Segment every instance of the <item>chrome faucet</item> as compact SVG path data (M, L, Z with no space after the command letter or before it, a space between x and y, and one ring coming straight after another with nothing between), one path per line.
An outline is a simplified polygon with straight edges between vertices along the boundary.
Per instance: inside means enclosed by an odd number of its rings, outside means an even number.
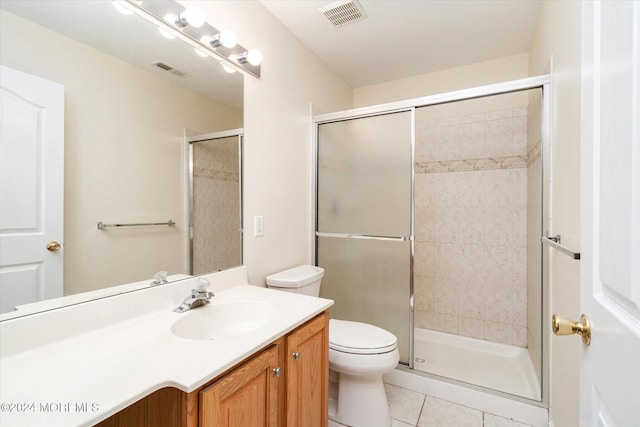
M198 288L191 291L191 295L184 300L181 305L174 309L173 311L180 313L183 313L197 307L208 304L210 303L211 299L214 295L214 293L206 290L210 285L210 282L206 279L201 277L197 279L198 281Z
M153 275L153 280L151 284L151 286L168 283L167 276L167 271L159 271Z

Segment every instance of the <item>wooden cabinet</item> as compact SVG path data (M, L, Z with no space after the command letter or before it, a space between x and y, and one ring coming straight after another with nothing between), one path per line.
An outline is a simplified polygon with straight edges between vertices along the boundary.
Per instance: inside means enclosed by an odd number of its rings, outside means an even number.
M286 375L286 425L292 427L296 426L313 427L326 427L328 422L328 316L324 315L315 318L289 335L286 341L287 354L285 371Z
M224 376L210 386L200 391L200 427L327 427L328 421L328 313L323 313L300 327L261 353Z
M173 388L161 389L109 418L98 425L102 427L120 426L189 427L328 427L328 312L324 312L294 330L194 392L185 393Z
M188 415L188 409L187 402L188 394L174 388L164 388L157 391L98 424L97 427L156 427L160 426L167 427L181 427L187 425L185 421Z
M205 388L199 392L200 419L200 427L232 427L236 426L251 427L277 427L278 407L278 385L281 369L279 365L279 345L273 345L211 385Z

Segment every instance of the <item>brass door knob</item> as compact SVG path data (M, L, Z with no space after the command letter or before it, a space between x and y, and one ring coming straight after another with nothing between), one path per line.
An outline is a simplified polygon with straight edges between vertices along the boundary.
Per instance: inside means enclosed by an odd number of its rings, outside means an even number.
M56 252L57 251L61 248L61 244L55 241L50 241L46 246L47 250L52 252Z
M579 321L575 322L565 317L554 314L552 317L552 330L555 335L566 335L577 334L581 336L584 344L589 345L591 340L591 326L589 318L584 314L582 314Z

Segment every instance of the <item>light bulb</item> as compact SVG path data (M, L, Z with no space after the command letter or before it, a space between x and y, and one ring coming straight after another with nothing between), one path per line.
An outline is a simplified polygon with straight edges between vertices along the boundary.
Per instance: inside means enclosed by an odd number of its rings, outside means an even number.
M219 37L220 42L224 47L231 48L235 47L237 43L237 35L232 31L228 29L225 29L220 32Z
M203 57L208 57L209 55L201 50L197 48L194 48L195 51L198 56Z
M158 29L160 33L164 38L169 39L174 39L175 37L174 35L165 30L161 28Z
M132 11L123 6L119 3L114 1L114 7L121 13L125 15L132 15L133 13Z
M227 73L232 74L236 72L236 70L229 66L225 64L221 64L223 68Z
M263 56L261 52L257 49L250 49L247 54L247 60L251 65L256 66L260 65L261 64L263 60Z
M178 20L178 17L174 14L167 14L163 17L163 21L171 25L175 25ZM162 36L167 39L174 39L175 37L176 36L167 31L159 27L159 31Z
M222 46L229 48L233 48L237 43L237 37L233 31L227 30L223 30L223 31L214 35L208 36L203 36L200 40L203 44L207 44L214 48Z
M189 6L184 11L179 14L179 20L184 26L185 22L194 27L198 28L204 25L205 21L205 16L200 8L193 6Z

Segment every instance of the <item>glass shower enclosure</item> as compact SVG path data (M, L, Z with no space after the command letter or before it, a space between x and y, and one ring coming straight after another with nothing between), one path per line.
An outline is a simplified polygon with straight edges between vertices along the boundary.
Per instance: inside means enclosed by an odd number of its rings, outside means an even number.
M549 100L547 75L528 79L316 117L316 264L326 270L320 294L335 301L331 311L332 318L365 322L384 328L397 336L401 363L413 371L468 385L545 404L545 340L546 298L541 238L551 226L548 211L548 159L545 154Z
M326 269L320 295L336 300L331 315L336 318L358 321L377 325L392 332L398 337L401 363L409 363L409 338L411 315L408 303L410 296L412 241L412 116L410 112L401 112L319 125L318 136L322 143L318 145L317 210L317 253L318 265Z

